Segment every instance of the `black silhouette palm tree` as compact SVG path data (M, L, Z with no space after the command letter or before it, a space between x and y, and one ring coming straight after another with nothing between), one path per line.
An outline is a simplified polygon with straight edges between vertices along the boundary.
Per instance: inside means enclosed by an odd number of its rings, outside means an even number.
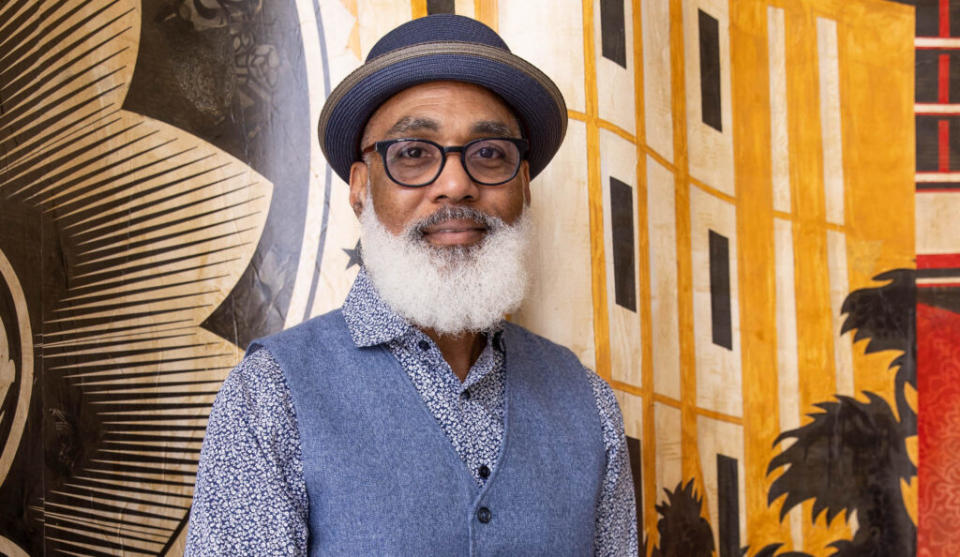
M708 521L702 517L702 496L698 496L691 479L684 485L680 482L673 491L665 489L667 500L655 507L660 516L657 527L660 535L659 545L653 549L651 557L711 557L714 550L713 534ZM646 555L646 541L643 548Z
M882 286L857 290L848 295L842 307L842 312L847 315L840 334L856 329L853 343L867 338L866 354L887 350L895 350L902 353L890 363L890 369L896 369L895 380L896 407L901 431L905 438L916 434L916 412L906 400L906 384L916 389L917 383L916 344L916 306L917 300L916 271L912 269L896 269L874 276L875 281L890 281Z
M825 510L829 522L842 511L856 514L860 526L852 539L832 543L836 556L897 556L914 555L916 550L916 527L906 510L899 483L915 476L917 471L906 450L906 438L916 434L916 411L907 403L905 385L916 386L915 312L916 290L913 270L898 269L878 275L875 279L889 281L885 285L853 291L845 300L842 310L847 316L841 332L856 330L854 341L868 339L866 353L895 349L901 353L890 365L895 372L896 414L884 399L874 393L864 392L867 402L844 396L816 404L821 411L809 414L813 421L803 426L783 433L775 440L775 445L791 439L795 441L771 460L767 473L786 468L773 483L767 498L771 505L782 496L781 519L795 506L808 499L814 499L811 519L815 520ZM758 555L773 556L779 544L764 547Z

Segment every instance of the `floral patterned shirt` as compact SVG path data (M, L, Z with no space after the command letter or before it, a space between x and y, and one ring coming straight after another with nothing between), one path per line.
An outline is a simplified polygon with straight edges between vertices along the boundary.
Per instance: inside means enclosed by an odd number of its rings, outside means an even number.
M281 368L265 348L247 355L226 379L212 408L200 458L187 538L186 555L306 555L308 550L308 501L305 487L298 426L294 406ZM501 327L487 334L487 343L463 382L456 377L432 340L392 311L381 298L362 268L342 308L353 342L359 347L384 344L395 356L478 485L482 485L490 475L503 439L504 387L504 353L500 341ZM584 369L594 393L607 460L596 516L594 547L597 556L637 556L637 539L634 494L621 413L610 386L592 371Z

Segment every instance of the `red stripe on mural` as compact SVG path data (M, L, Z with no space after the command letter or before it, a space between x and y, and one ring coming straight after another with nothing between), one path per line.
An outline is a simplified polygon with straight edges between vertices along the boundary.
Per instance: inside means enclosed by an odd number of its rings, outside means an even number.
M938 58L938 103L949 103L950 56L949 54L940 54Z
M917 286L919 288L960 288L960 282L948 282L944 283L918 283Z
M950 14L949 10L950 4L950 0L939 0L939 37L950 37Z
M950 145L949 120L938 120L938 170L941 172L946 172L950 170Z
M928 254L924 255L918 254L916 258L917 269L948 268L960 268L960 252L953 254Z
M917 307L918 423L919 450L918 525L918 557L943 557L960 555L960 461L956 451L960 445L960 348L960 314L919 303Z

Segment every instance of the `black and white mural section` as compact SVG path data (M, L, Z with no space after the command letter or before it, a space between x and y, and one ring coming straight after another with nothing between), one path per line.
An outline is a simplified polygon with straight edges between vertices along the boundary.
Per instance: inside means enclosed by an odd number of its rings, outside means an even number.
M173 551L184 530L207 412L220 384L250 339L282 329L293 304L308 212L323 200L309 199L314 160L310 96L299 8L293 1L227 0L68 0L50 1L18 0L0 5L0 401L0 554L161 554ZM323 31L311 5L313 41ZM299 285L308 297L318 284ZM309 313L301 301L297 321Z

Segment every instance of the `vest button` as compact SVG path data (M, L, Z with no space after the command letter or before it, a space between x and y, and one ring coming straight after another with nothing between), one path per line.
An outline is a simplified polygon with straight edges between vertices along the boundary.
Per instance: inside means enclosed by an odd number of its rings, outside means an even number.
M429 343L425 340L420 340L418 344L419 348L424 351L429 351L430 347Z
M480 522L485 524L490 522L492 515L491 511L486 507L481 507L477 512L477 517Z
M471 396L469 389L465 389L467 390L462 391L460 397L464 400L469 400Z
M485 465L481 465L478 469L478 473L481 478L485 479L489 477L491 472L490 468L489 467Z

